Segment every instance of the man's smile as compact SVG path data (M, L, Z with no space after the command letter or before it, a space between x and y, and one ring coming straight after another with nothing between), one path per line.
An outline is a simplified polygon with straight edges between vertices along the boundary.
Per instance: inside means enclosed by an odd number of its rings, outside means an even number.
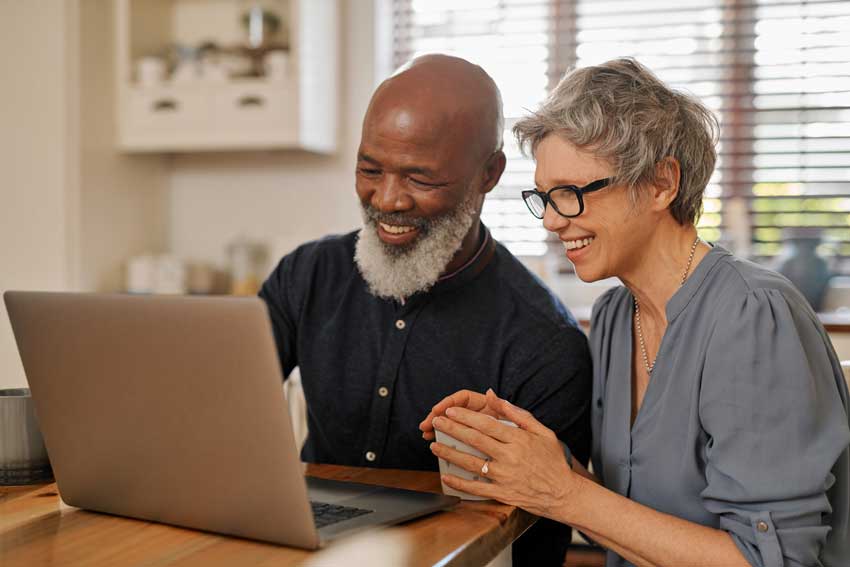
M378 235L381 240L387 244L398 246L408 244L414 241L420 232L418 227L407 225L396 225L378 222Z
M384 223L380 223L381 228L387 232L394 234L403 234L417 229L412 226L398 225L393 225Z

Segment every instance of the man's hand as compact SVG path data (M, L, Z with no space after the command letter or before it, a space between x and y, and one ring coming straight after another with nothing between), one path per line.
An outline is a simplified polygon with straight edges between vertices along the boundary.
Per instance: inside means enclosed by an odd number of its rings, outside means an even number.
M419 425L420 430L423 431L423 438L432 442L435 438L434 428L432 423L434 418L438 416L444 416L447 409L451 407L461 407L495 417L498 415L498 410L488 406L488 397L484 394L468 390L461 390L449 396L448 396L432 407L430 412Z

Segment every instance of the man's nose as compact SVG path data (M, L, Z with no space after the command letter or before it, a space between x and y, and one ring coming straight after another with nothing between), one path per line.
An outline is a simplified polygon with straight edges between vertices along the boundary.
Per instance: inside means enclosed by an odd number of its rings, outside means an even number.
M413 208L414 204L413 199L402 185L401 180L394 176L386 175L378 187L373 196L373 206L383 212L405 211Z
M547 204L544 213L543 222L543 226L549 231L557 234L560 231L568 227L570 223L570 219L562 216L555 211L551 204Z

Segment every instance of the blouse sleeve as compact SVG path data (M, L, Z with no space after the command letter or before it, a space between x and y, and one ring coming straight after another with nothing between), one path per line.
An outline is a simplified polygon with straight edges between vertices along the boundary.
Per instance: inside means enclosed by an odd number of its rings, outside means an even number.
M720 517L720 528L726 530L752 565L761 567L820 566L819 555L830 528L823 516L832 513L827 492L836 480L831 469L850 440L846 411L841 400L829 354L830 349L811 312L778 289L756 289L720 308L716 326L710 336L700 392L700 418L708 439L705 452L707 486L701 494L706 509Z

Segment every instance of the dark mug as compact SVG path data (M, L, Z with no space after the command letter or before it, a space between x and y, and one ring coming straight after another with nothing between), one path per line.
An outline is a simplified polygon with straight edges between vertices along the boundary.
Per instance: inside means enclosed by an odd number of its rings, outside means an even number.
M36 419L30 390L26 388L0 389L0 485L20 485L53 481L53 477L45 445Z

